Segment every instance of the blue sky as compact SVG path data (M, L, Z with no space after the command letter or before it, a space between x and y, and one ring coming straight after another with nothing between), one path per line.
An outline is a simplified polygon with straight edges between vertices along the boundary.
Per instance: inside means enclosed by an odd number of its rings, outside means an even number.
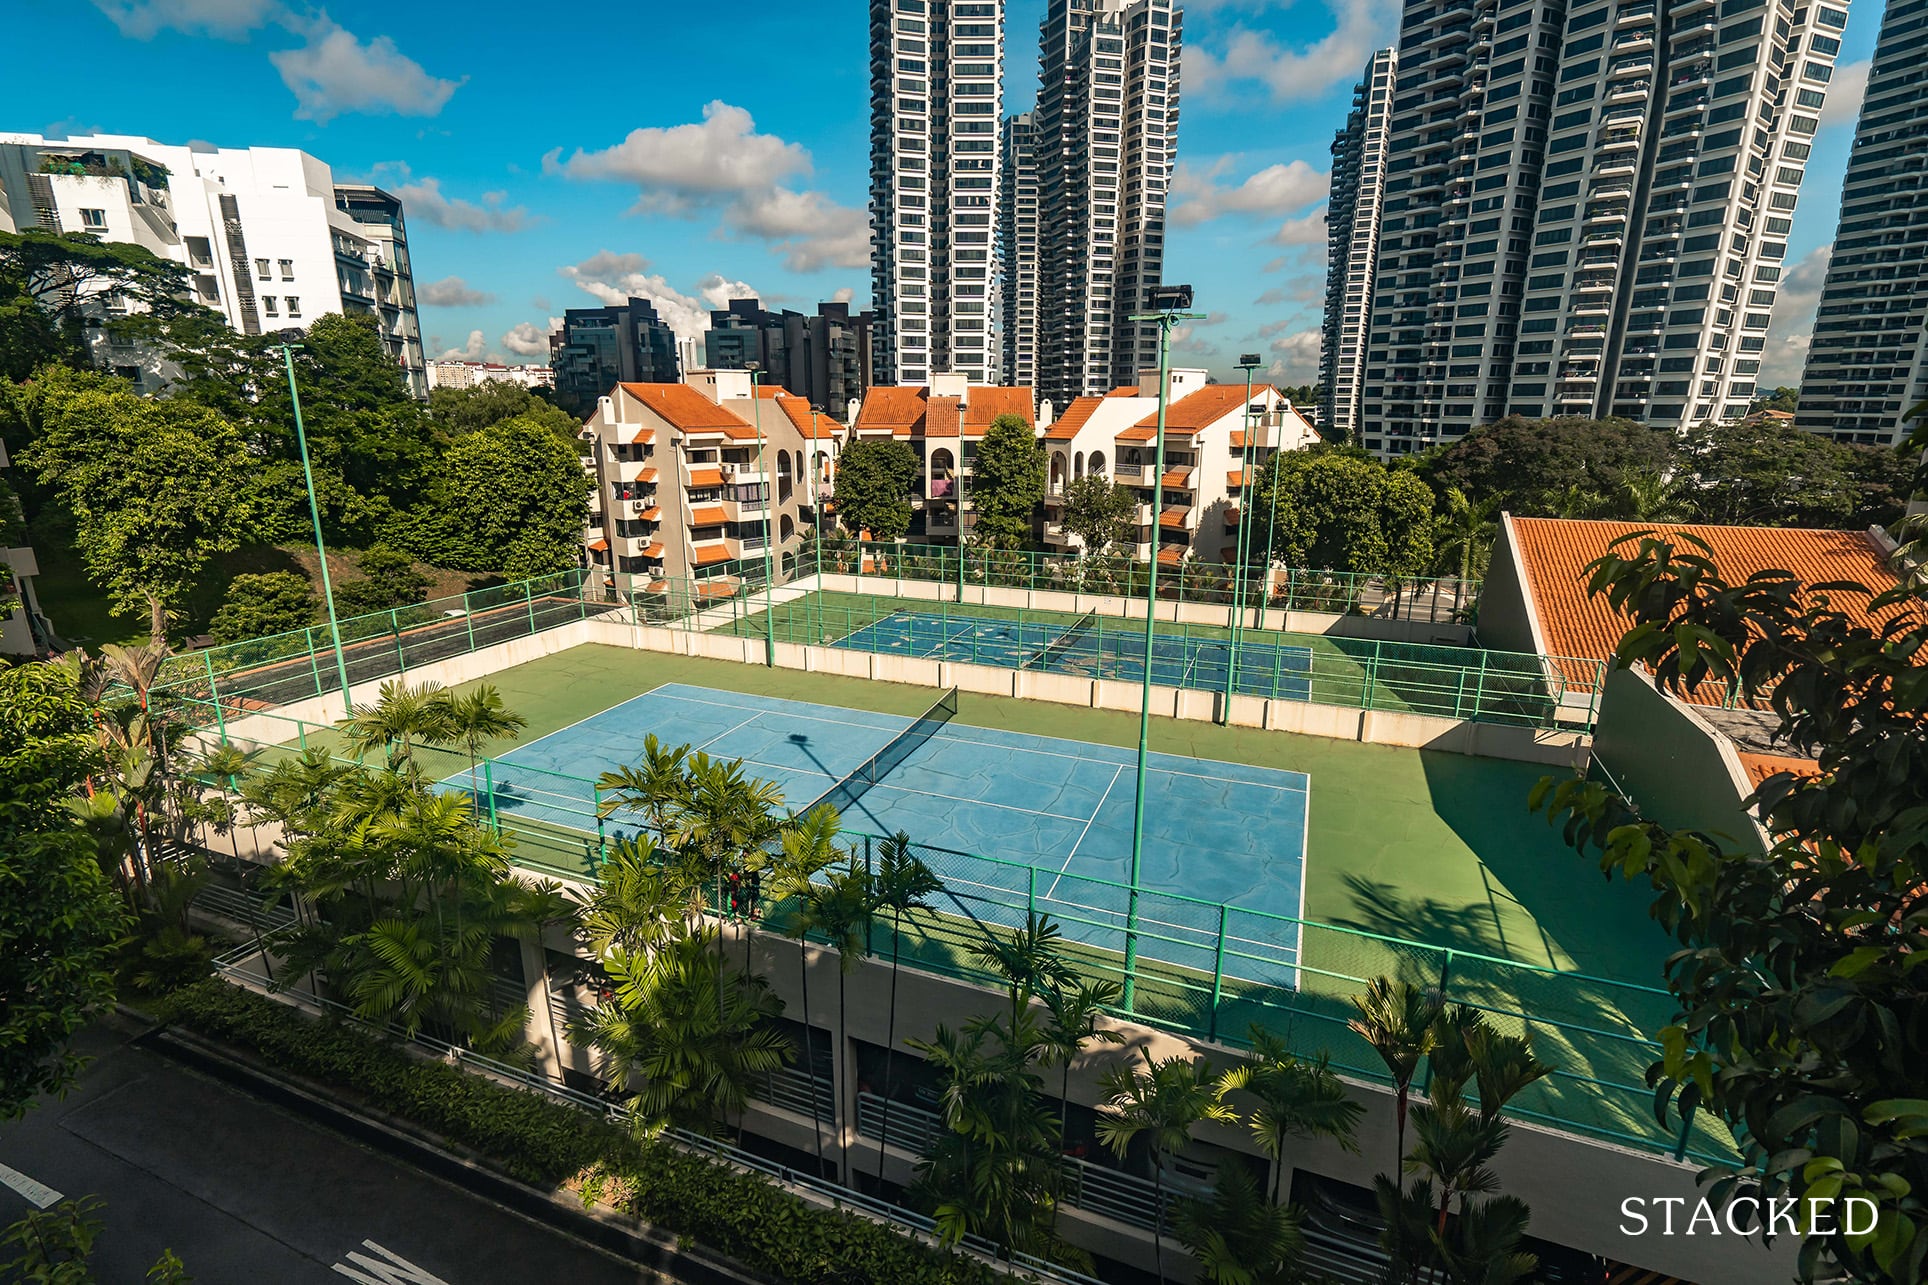
M627 291L652 297L685 330L744 286L771 304L809 309L820 299L868 297L863 207L868 183L867 6L858 0L741 0L726 6L336 3L324 9L263 0L12 0L8 26L16 45L48 56L13 59L0 83L0 131L141 133L162 141L303 147L343 177L374 179L405 196L425 331L439 352L544 361L550 317ZM1194 283L1205 320L1178 337L1175 360L1230 375L1239 352L1263 351L1282 381L1316 377L1328 147L1367 55L1395 31L1398 5L1379 0L1196 0L1186 5L1183 101L1166 279ZM1865 0L1852 7L1836 86L1801 201L1763 382L1796 379L1835 224L1840 182L1880 10ZM1007 32L1006 111L1028 106L1035 93L1036 30L1045 0L1010 0Z

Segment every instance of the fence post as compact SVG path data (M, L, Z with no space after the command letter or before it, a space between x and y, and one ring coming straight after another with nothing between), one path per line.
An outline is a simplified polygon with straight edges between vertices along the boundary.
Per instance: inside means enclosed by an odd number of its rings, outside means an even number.
M320 697L323 691L313 627L309 627L306 631L306 636L308 652L315 685L315 696ZM344 693L345 700L348 694Z
M1445 948L1443 954L1439 983L1439 987L1442 1000L1446 997L1454 963L1455 953L1453 949Z
M599 789L595 783L591 782L592 807L596 821L597 846L591 874L598 874L602 866L607 860L608 849L604 818L600 805Z
M1228 909L1227 903L1221 902L1218 907L1218 919L1213 971L1213 985L1208 1037L1215 1042L1218 1037L1220 1010L1222 1002Z
M1484 649L1480 649L1481 662L1479 674L1478 685L1475 696L1475 717L1484 710L1485 701L1487 670L1491 654Z
M1683 1120L1681 1132L1673 1152L1673 1158L1677 1161L1683 1161L1687 1150L1697 1106L1690 1106L1683 1114Z
M391 635L394 644L397 664L397 672L406 678L406 664L400 634L398 614L395 609L390 609L388 613L390 617Z
M958 541L958 562L957 601L961 606L964 602L966 575L965 564L966 552L961 533L961 526Z
M533 581L524 581L525 598L527 605L531 636L537 631L536 618L533 605Z
M493 760L485 757L483 761L484 777L484 787L487 797L487 813L491 831L499 837L501 832L497 811L495 791L493 785Z
M1365 690L1363 694L1362 709L1370 712L1373 708L1373 695L1382 647L1380 642L1375 641L1372 653L1368 659L1366 669Z
M1036 907L1036 866L1027 867L1027 915L1035 915Z
M221 708L220 697L211 658L211 648L203 650L210 692L210 700L213 705L222 741L226 741L224 716Z
M469 653L473 654L475 650L475 642L473 628L473 610L471 602L471 594L465 591L463 595L463 614L467 635Z

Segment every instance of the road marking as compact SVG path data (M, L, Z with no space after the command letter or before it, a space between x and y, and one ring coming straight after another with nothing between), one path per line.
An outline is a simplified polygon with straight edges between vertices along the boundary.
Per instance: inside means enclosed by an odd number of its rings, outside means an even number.
M362 1246L380 1256L381 1261L368 1255L351 1251L345 1256L346 1261L331 1265L334 1272L366 1285L449 1285L446 1281L371 1240L364 1239Z
M0 1181L40 1209L46 1209L66 1199L61 1193L4 1164L0 1164Z

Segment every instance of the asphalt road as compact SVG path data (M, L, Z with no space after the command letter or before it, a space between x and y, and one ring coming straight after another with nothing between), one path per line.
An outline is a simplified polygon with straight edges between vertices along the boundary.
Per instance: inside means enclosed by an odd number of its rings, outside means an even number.
M79 1047L95 1059L65 1100L44 1100L22 1119L0 1129L0 1188L0 1224L11 1223L32 1207L19 1188L35 1182L71 1198L94 1193L105 1200L105 1227L91 1263L100 1282L139 1282L166 1246L175 1250L198 1285L285 1282L341 1285L348 1280L416 1285L565 1281L573 1285L625 1285L665 1279L559 1234L126 1041L130 1033L103 1024L85 1032Z

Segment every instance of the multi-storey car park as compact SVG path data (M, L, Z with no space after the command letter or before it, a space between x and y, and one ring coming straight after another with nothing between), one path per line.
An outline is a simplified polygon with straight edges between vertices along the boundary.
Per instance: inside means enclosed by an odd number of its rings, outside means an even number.
M996 221L1003 40L1003 0L871 0L871 195L873 305L877 314L872 383L921 383L934 372L959 372L975 383L988 382L996 361L991 338L991 279Z
M1928 396L1928 345L1924 345L1924 325L1928 323L1928 190L1924 190L1923 165L1928 146L1928 4L1920 0L1891 0L1884 14L1846 174L1839 225L1815 321L1795 423L1853 444L1888 444L1907 436L1906 412Z

